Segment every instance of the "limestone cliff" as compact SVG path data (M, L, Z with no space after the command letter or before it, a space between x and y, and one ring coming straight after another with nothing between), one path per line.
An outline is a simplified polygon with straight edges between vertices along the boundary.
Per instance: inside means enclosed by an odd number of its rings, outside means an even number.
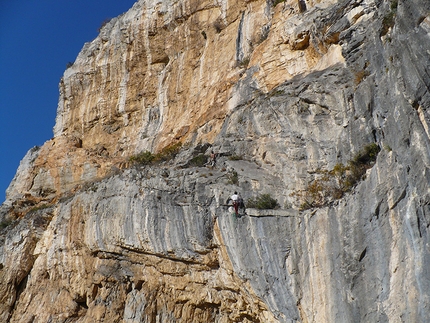
M430 168L430 2L417 0L321 0L253 1L139 0L127 13L110 21L93 42L85 44L73 65L65 71L61 83L54 138L25 155L0 210L0 322L428 322L430 318ZM260 194L268 194L279 203L275 210L247 209L247 214L236 218L228 211L227 198L237 189L248 202ZM215 167L206 167L199 160L213 149L219 156ZM376 147L374 158L358 166L364 148ZM139 164L136 155L143 152L158 160Z

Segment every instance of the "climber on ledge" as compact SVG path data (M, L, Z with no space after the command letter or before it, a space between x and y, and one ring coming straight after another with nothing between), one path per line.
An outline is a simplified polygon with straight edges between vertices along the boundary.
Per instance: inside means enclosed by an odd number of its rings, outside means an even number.
M234 192L234 194L228 199L233 201L234 212L237 214L235 215L239 215L239 207L241 198L240 198L239 194L236 193L238 192Z
M213 151L212 150L208 161L205 165L210 165L208 166L214 167L216 163L216 160L217 154L213 153L215 152Z

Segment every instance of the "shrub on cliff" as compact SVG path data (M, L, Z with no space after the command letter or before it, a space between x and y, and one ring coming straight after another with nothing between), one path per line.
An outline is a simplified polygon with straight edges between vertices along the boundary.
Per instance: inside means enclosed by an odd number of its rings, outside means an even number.
M176 157L176 156L179 152L182 146L182 144L180 143L177 143L169 145L167 147L163 148L160 152L156 154L154 160L155 162L172 160L172 159Z
M263 195L259 195L255 198L251 198L247 200L246 207L250 208L263 209L274 209L279 207L278 201L270 196L270 194L261 194Z
M383 36L387 34L390 28L394 27L397 12L398 2L397 0L393 0L390 5L390 9L388 13L383 17L381 30L380 32L380 36Z
M189 162L189 166L194 167L202 167L206 164L207 160L208 159L206 155L202 154L200 154L192 158Z
M0 224L0 230L1 230L7 227L11 224L12 224L13 221L9 219L5 219L1 221Z
M238 173L237 172L233 170L233 171L228 172L227 176L228 180L228 184L234 185L238 185L239 183Z
M334 200L342 198L344 194L352 189L359 181L363 179L364 175L368 169L372 167L380 150L379 146L374 143L367 145L361 150L345 165L341 163L336 164L332 170L319 170L316 172L317 176L305 189L305 190L293 193L292 196L296 197L301 201L300 208L302 210L314 207L321 207L329 203Z
M228 159L232 161L237 161L245 159L242 157L244 156L238 155L233 155L228 158Z
M142 165L147 165L152 163L156 156L149 151L145 151L130 157L129 160L132 163L134 163Z
M176 157L182 146L181 142L180 143L172 144L166 147L156 154L154 154L149 151L145 151L138 154L130 157L129 160L132 164L146 165L150 165L165 161L169 161Z
M284 0L274 0L273 2L273 6L275 6L279 4L280 3L282 3L286 1Z

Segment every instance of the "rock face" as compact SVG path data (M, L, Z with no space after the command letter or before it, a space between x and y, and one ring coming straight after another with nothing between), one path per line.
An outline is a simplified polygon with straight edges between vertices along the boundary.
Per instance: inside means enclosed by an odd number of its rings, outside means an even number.
M307 1L142 1L123 15L110 21L94 41L85 45L72 67L66 70L60 85L60 97L53 139L26 154L7 192L7 199L0 209L0 322L428 322L430 318L430 132L430 5L429 1L335 0ZM316 187L328 176L339 182L353 174L358 153L373 143L378 149L377 157L367 164L364 175L335 197ZM277 200L279 207L273 211L251 209L239 218L231 214L225 203L234 190L240 191L245 201L265 193ZM129 162L129 157L148 149L161 160L146 165ZM196 159L213 150L219 154L216 167L206 167ZM325 202L318 205L306 199L312 194L325 197ZM343 177L333 177L340 165L350 165ZM180 150L168 155L169 148L181 146Z

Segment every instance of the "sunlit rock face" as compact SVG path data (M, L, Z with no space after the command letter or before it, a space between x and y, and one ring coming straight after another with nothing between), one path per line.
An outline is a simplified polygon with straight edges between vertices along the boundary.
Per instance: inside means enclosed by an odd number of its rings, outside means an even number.
M429 247L430 117L430 4L425 1L241 1L177 1L138 1L127 13L110 21L95 40L85 45L72 66L66 70L60 84L60 96L53 139L26 154L7 192L7 199L0 209L0 322L429 322L430 318L430 251ZM339 185L352 171L357 154L372 143L380 151L356 183L335 196L333 187L317 190L326 175ZM232 215L226 200L237 190L246 202L266 193L278 202L277 210L249 209L246 214ZM130 157L148 149L161 160L145 165L130 162ZM212 151L219 153L215 167L206 166L196 160ZM308 196L321 198L325 203L309 203ZM344 175L331 171L349 165ZM181 147L169 156L165 147Z
M50 182L53 191L66 192L81 183L106 176L114 165L120 164L131 155L146 150L157 151L172 143L179 142L195 144L213 142L223 126L225 119L235 108L259 93L266 93L287 80L338 64L343 65L344 61L339 41L319 39L320 35L311 38L315 21L322 10L310 3L308 17L305 21L296 1L288 2L275 6L269 2L261 1L216 2L212 1L138 1L131 10L106 24L94 41L85 44L72 66L66 70L59 86L60 95L53 139L45 144L32 172L37 182L28 181L18 192L29 191L34 195L44 189L44 182ZM329 28L328 21L321 28Z

